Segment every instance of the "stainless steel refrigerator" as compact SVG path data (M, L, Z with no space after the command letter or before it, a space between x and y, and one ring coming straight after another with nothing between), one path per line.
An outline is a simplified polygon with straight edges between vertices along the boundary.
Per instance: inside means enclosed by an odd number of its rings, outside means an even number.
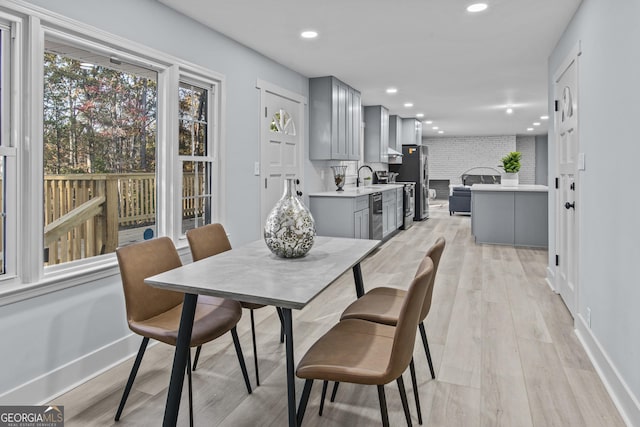
M408 181L416 183L415 192L415 213L414 220L420 221L429 217L428 190L428 147L421 145L402 145L402 164L389 164L389 170L399 174L395 181Z

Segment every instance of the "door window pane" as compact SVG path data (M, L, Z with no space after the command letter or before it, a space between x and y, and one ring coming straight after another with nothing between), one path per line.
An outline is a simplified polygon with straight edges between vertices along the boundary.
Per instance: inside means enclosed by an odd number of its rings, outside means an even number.
M211 223L211 185L210 162L193 162L185 161L183 164L183 188L182 211L182 233L194 228Z
M47 40L44 61L44 214L45 265L51 265L72 261L115 251L118 246L142 240L155 234L156 212L156 138L157 76L154 71L58 42Z

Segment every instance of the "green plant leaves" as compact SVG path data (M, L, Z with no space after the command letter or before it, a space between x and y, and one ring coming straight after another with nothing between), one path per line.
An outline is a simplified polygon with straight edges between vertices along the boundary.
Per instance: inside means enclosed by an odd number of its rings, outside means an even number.
M521 158L521 152L511 152L505 156L501 159L505 172L510 173L516 173L520 170L521 166L520 162Z

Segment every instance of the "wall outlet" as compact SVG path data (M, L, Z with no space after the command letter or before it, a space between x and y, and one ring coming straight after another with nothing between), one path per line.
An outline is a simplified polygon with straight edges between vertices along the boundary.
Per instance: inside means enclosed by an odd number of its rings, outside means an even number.
M260 174L260 162L256 161L254 164L254 174L255 176L259 176Z
M591 311L590 307L587 307L586 309L587 323L589 328L591 328Z

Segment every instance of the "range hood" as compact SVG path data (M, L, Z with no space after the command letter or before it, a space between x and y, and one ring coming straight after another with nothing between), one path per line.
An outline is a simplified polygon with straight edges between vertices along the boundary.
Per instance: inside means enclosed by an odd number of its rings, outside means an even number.
M388 156L397 157L402 157L403 155L403 154L389 147L388 150Z

